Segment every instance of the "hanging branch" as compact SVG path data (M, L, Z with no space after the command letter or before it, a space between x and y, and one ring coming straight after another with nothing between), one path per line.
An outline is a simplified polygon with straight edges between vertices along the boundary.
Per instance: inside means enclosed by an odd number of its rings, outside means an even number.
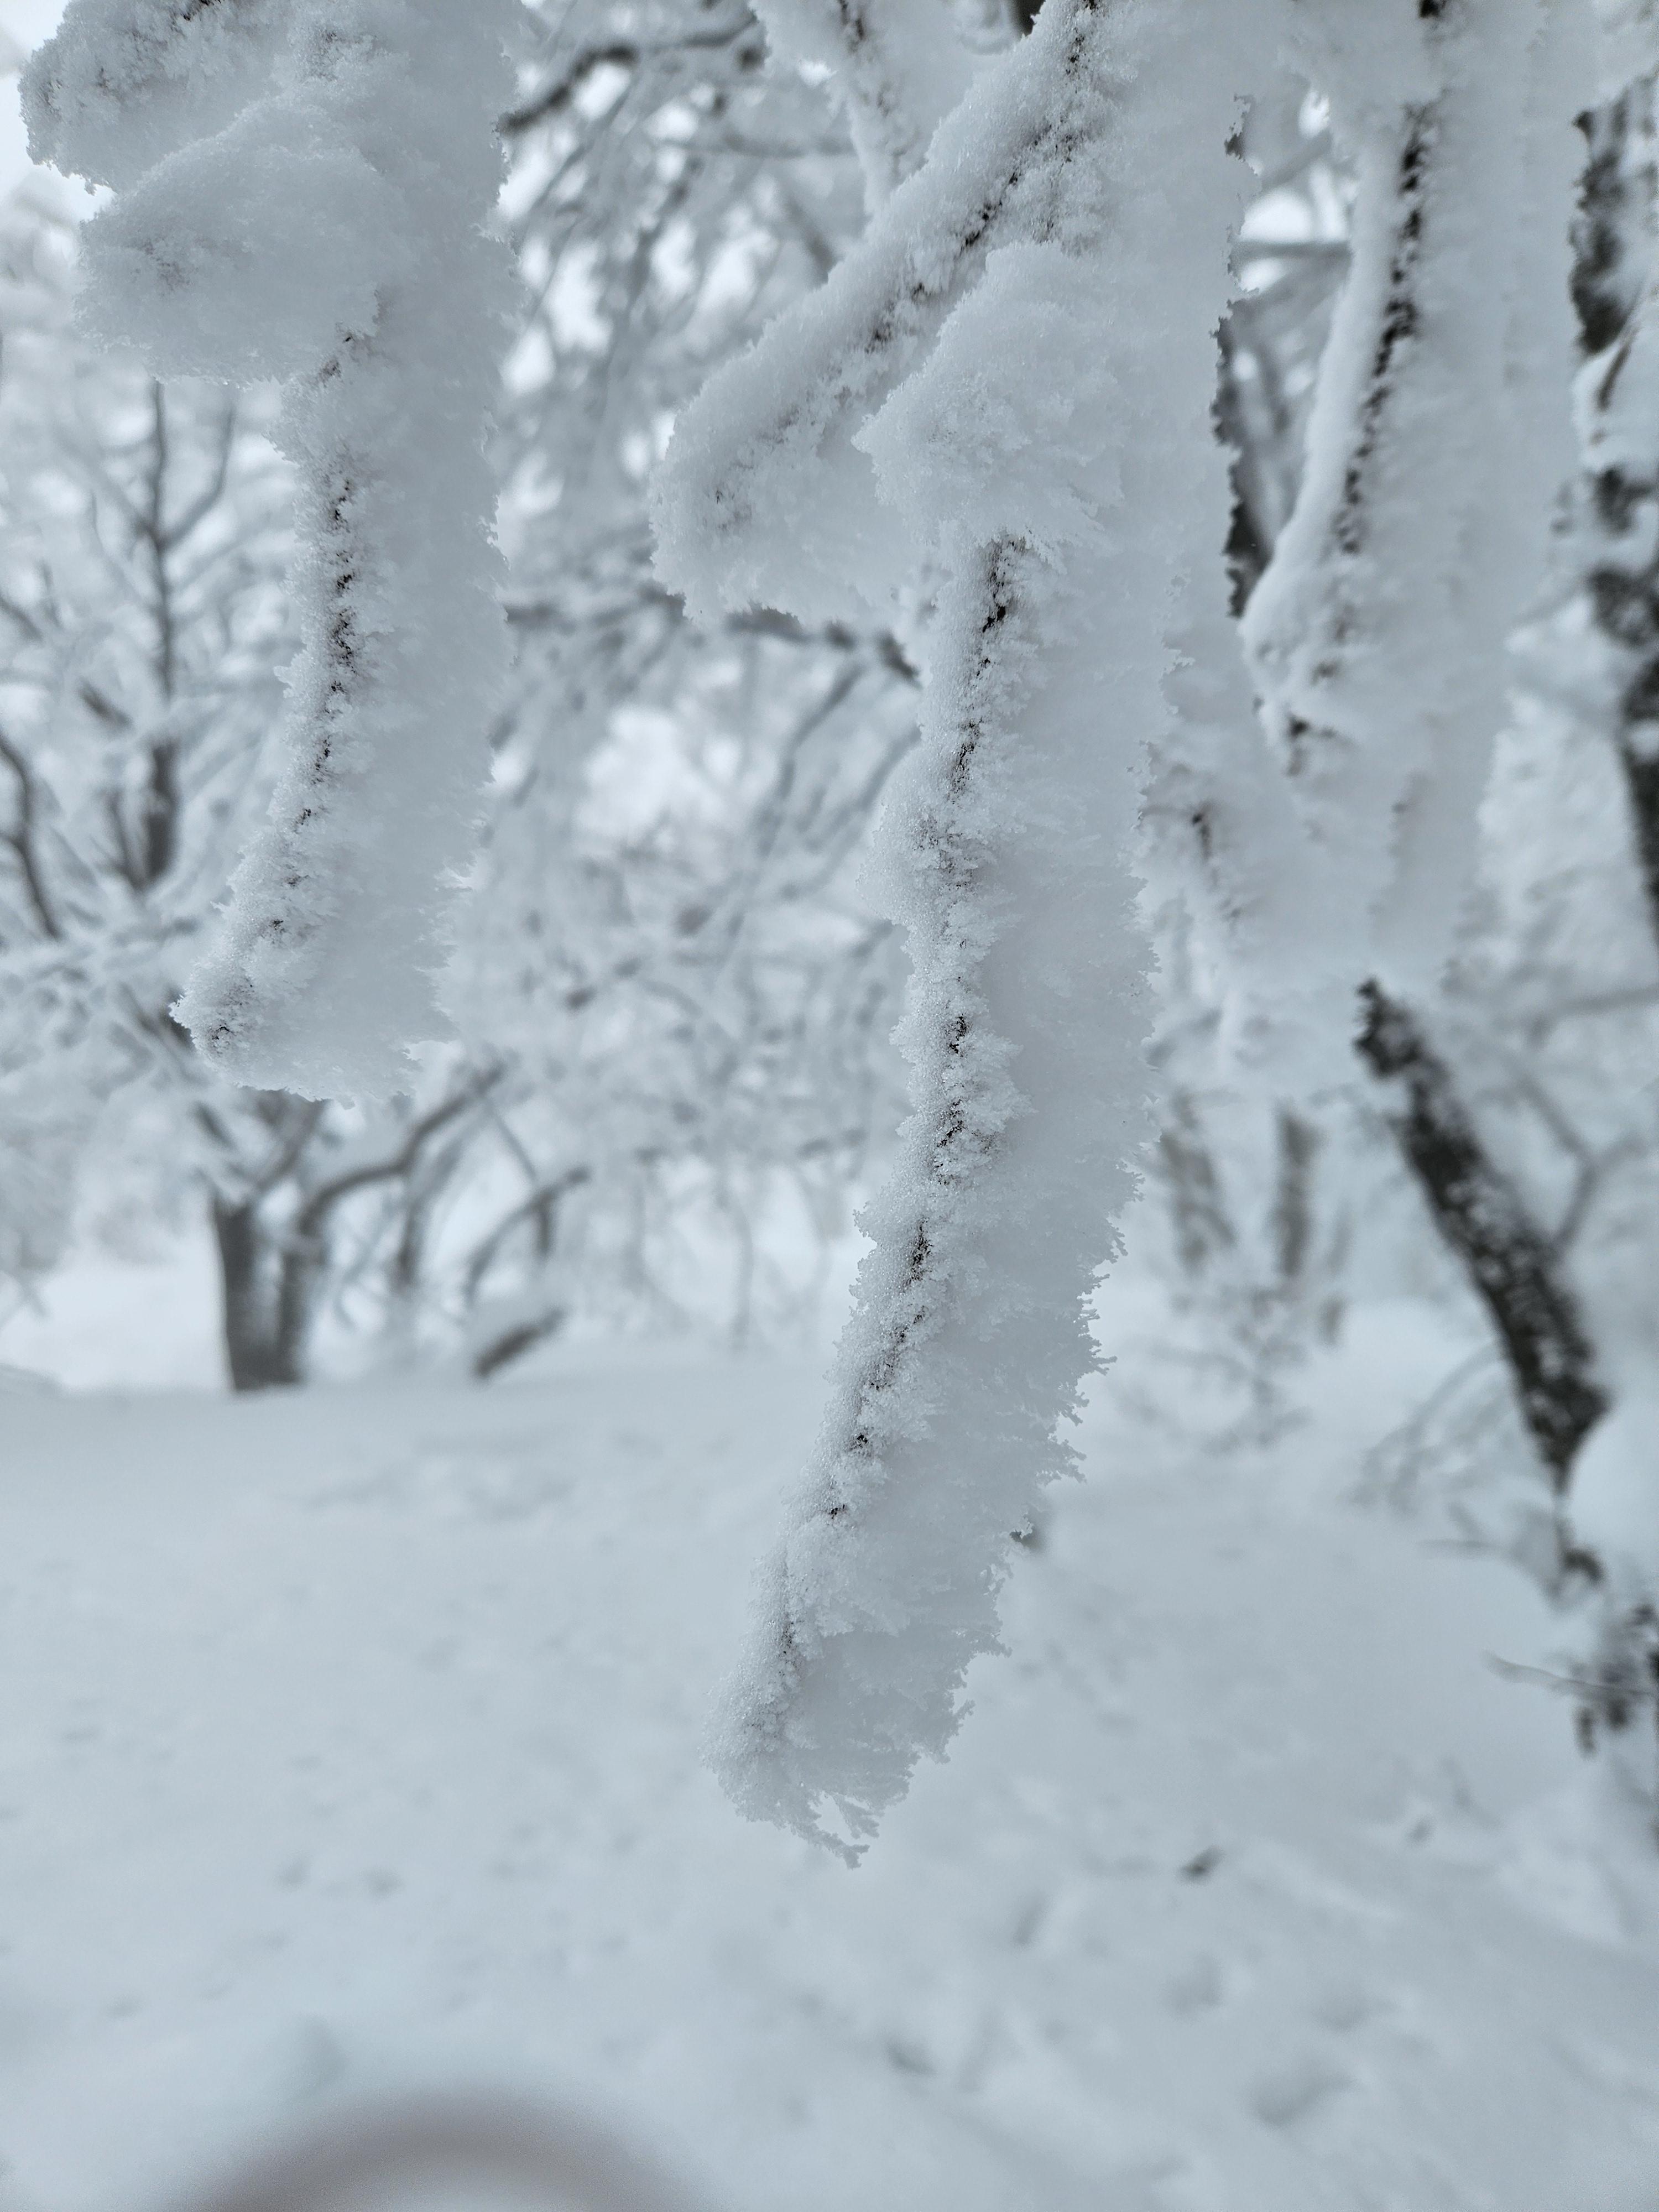
M1437 988L1472 872L1478 808L1507 707L1506 641L1540 578L1556 487L1566 476L1571 346L1566 239L1546 210L1568 207L1575 160L1575 71L1594 34L1584 13L1529 0L1464 0L1455 10L1422 9L1420 37L1386 82L1337 48L1310 65L1335 94L1335 128L1350 137L1359 175L1352 266L1321 373L1302 495L1243 619L1267 716L1312 836L1339 860L1309 953L1351 979L1375 959L1357 1046L1373 1073L1404 1083L1408 1109L1394 1122L1402 1152L1434 1220L1496 1326L1533 1440L1559 1492L1607 1402L1561 1249L1495 1161L1411 1002Z
M739 1806L856 1855L923 1753L939 1756L957 1725L964 1668L996 1641L996 1595L1040 1486L1075 1464L1059 1432L1094 1361L1085 1310L1144 1139L1146 949L1135 921L1129 848L1147 745L1166 727L1166 634L1186 576L1224 529L1224 466L1213 488L1188 457L1207 447L1215 326L1225 305L1243 171L1224 149L1273 12L1231 4L1208 12L1195 40L1188 8L1049 0L1032 33L940 128L927 164L896 192L822 291L713 383L678 431L663 475L664 571L704 611L765 599L810 621L841 615L911 565L943 572L920 746L890 812L884 866L908 937L915 977L903 1030L914 1103L895 1176L865 1219L872 1237L823 1431L769 1574L760 1618L716 1731L714 1763Z
M330 1095L380 1095L406 1085L405 1045L435 1028L428 978L443 960L448 898L443 878L465 859L484 763L484 727L505 657L487 530L495 499L481 435L495 385L496 324L510 296L505 252L481 234L498 190L513 0L414 0L394 19L367 0L249 0L240 7L157 10L136 0L72 0L59 30L29 64L24 94L35 155L116 190L82 237L92 310L102 330L142 348L158 372L287 383L280 442L299 468L301 553L292 578L302 641L281 775L267 829L237 870L226 930L180 1003L200 1049L237 1079ZM160 555L164 524L159 510L140 519ZM157 413L158 481L166 421Z

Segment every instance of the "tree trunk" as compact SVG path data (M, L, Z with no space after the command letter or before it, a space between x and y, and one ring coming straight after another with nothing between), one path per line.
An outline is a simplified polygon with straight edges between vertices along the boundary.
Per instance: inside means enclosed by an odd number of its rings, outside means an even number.
M280 1267L254 1203L233 1204L216 1195L211 1210L222 1280L222 1334L232 1389L240 1393L301 1382L303 1329L294 1327L293 1297L278 1295L278 1277L286 1289L287 1265Z
M1590 1342L1557 1252L1531 1215L1519 1191L1489 1155L1457 1091L1450 1071L1434 1050L1409 1009L1371 981L1361 991L1365 1018L1357 1048L1377 1077L1402 1079L1407 1110L1393 1123L1406 1159L1428 1203L1437 1225L1484 1304L1503 1342L1524 1418L1558 1495L1565 1493L1577 1452L1609 1405L1595 1377Z

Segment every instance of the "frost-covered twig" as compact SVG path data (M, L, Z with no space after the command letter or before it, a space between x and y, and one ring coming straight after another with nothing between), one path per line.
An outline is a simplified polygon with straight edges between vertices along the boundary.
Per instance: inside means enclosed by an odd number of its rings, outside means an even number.
M182 1009L202 1050L238 1079L325 1095L384 1093L405 1083L404 1045L434 1029L428 975L444 959L448 872L465 860L483 763L483 733L504 652L489 530L495 497L481 444L508 286L505 255L482 235L501 175L495 121L512 88L503 54L513 0L408 0L391 9L374 0L226 0L210 9L165 0L72 0L59 31L29 64L24 97L36 155L117 191L83 235L92 319L109 337L135 342L160 372L287 381L282 442L301 471L301 556L294 575L303 651L293 673L287 756L267 830L238 871L222 945L198 969Z

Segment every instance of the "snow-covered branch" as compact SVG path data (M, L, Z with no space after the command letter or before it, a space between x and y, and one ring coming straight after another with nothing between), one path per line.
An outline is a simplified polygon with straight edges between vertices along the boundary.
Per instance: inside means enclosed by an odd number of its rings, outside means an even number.
M281 441L299 469L301 556L294 576L303 650L293 674L287 755L267 830L239 869L222 943L197 972L182 1011L203 1051L236 1077L325 1095L385 1093L406 1080L403 1048L434 1027L428 975L445 957L447 872L465 860L483 763L483 733L504 655L489 531L495 498L481 444L508 289L505 257L481 234L500 180L495 121L512 88L503 55L512 0L410 0L393 9L373 0L226 0L210 9L155 0L73 0L58 33L30 64L24 93L36 155L117 190L83 238L92 318L107 336L136 343L160 373L287 380Z
M832 93L846 107L871 206L879 205L922 163L934 128L965 94L974 78L974 58L961 41L947 0L760 0L759 9L775 57L787 64L814 65L828 72Z
M1309 909L1308 957L1348 986L1377 964L1398 988L1431 985L1446 959L1473 872L1476 820L1509 694L1506 641L1542 581L1550 524L1571 461L1568 392L1573 343L1565 222L1582 150L1572 122L1593 91L1594 23L1588 0L1461 0L1455 7L1403 10L1298 7L1304 66L1333 100L1334 125L1358 172L1351 270L1321 373L1301 497L1244 618L1259 687L1312 842L1332 862Z
M994 1644L1011 1532L1074 1456L1059 1433L1093 1359L1086 1308L1144 1142L1146 964L1130 849L1149 747L1167 727L1168 641L1189 573L1209 558L1220 591L1221 497L1201 467L1243 170L1224 150L1276 13L1270 6L1208 9L1196 40L1188 9L1049 0L1031 37L942 125L927 166L896 191L825 287L709 387L670 448L661 503L664 571L704 611L763 600L815 621L884 596L908 574L943 573L920 750L888 814L885 867L915 970L903 1032L914 1101L896 1175L865 1221L872 1236L823 1437L767 1578L759 1623L717 1731L716 1765L740 1805L856 1854L924 1753L939 1755L957 1724L966 1665Z

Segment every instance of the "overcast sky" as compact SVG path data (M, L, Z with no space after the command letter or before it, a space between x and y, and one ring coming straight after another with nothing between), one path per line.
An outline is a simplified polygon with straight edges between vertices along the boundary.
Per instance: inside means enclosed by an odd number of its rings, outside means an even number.
M6 56L9 49L27 51L51 33L62 12L64 0L0 0L0 58ZM9 191L30 168L16 100L15 76L8 75L0 84L0 194Z

